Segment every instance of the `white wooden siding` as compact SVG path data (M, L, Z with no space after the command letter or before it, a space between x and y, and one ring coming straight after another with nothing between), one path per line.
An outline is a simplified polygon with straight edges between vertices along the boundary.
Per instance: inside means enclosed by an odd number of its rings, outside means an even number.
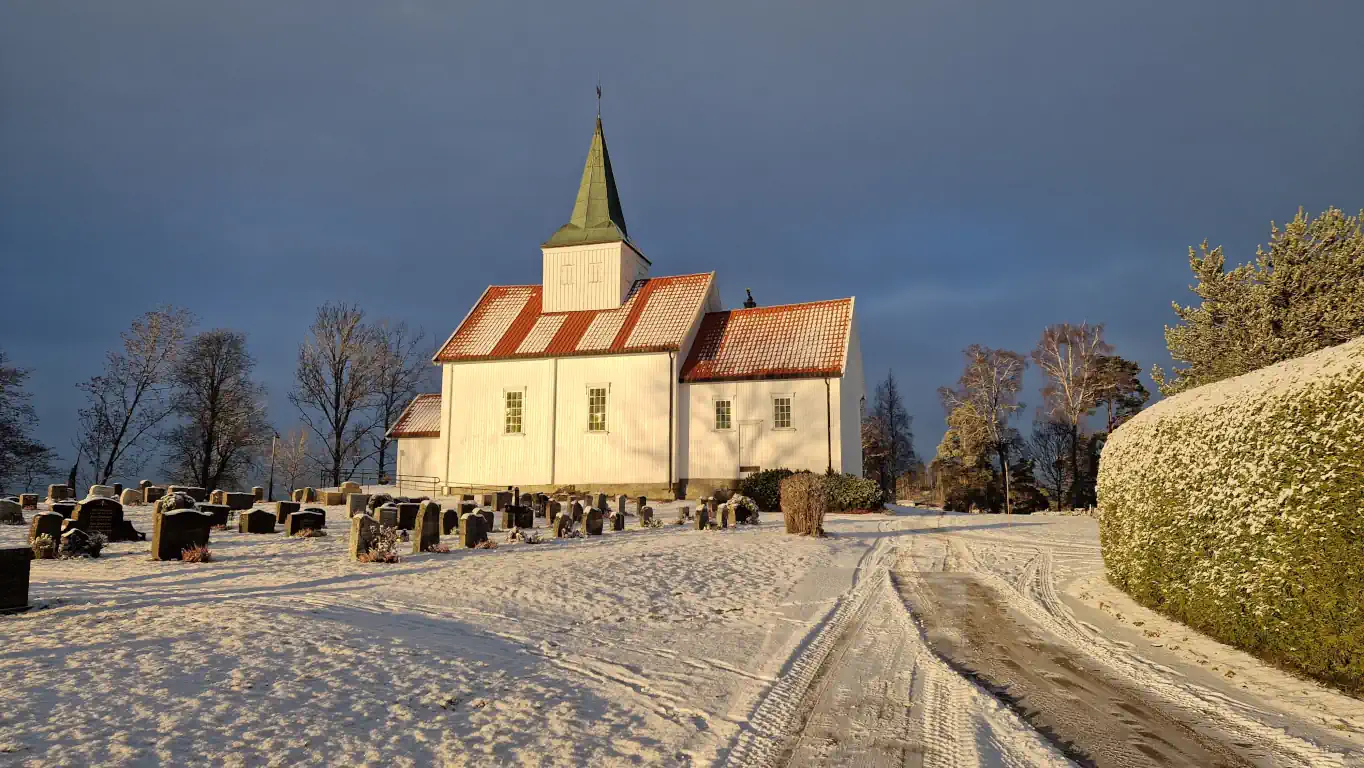
M840 468L842 433L837 425L836 379L831 381L827 402L825 379L776 379L752 381L695 383L686 385L688 408L686 431L688 448L683 477L702 479L739 477L739 465L766 468L806 469L823 473L829 466L829 451L832 446L834 469ZM792 429L774 429L774 397L791 396ZM715 430L714 400L723 398L732 399L731 417L733 429L725 431ZM828 416L832 409L835 415L832 433ZM740 458L739 439L742 432L744 453Z
M841 471L858 476L863 476L863 467L861 445L861 401L865 394L865 382L856 315L854 313L850 325L848 347L845 359L845 370L843 378L835 382L841 425Z
M418 438L409 437L397 439L396 474L401 477L426 477L443 478L444 442L440 437ZM424 488L426 484L418 484Z
M614 309L622 304L635 280L648 276L648 266L635 250L624 243L606 243L576 246L565 246L542 249L542 308L544 312Z

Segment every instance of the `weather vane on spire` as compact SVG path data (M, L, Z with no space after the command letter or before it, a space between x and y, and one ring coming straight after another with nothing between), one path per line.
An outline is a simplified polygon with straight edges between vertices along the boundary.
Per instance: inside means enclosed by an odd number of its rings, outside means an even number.
M601 105L602 91L599 78L596 86L597 108L597 117L600 118L601 116Z

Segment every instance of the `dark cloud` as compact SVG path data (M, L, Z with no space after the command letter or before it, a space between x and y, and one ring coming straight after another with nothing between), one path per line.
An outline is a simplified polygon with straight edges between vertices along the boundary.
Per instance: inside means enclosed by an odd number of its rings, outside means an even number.
M9 3L0 8L0 252L7 280L0 342L17 362L32 367L44 438L65 449L78 402L73 383L92 374L129 319L158 302L188 305L207 325L245 330L272 391L273 418L286 425L295 347L316 304L344 300L448 334L486 284L537 280L539 243L567 216L590 133L595 79L603 79L606 129L631 231L662 274L717 269L727 304L738 304L747 286L763 304L856 294L869 377L894 369L908 392L922 451L931 451L942 429L934 389L958 375L960 349L971 342L1029 350L1044 324L1063 320L1105 322L1122 355L1165 363L1161 329L1188 282L1185 249L1206 236L1246 260L1273 220L1329 205L1364 208L1364 4L1351 0L1305 5L1263 1L1110 3L941 0L876 3L493 4L475 11L444 2L242 2L211 4L127 0L117 3Z

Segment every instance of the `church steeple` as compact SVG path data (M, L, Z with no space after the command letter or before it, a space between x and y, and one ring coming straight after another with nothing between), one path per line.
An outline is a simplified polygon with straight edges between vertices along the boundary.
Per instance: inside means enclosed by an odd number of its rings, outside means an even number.
M559 228L543 247L553 247L629 241L628 235L607 149L600 116L598 116L574 207L568 223Z

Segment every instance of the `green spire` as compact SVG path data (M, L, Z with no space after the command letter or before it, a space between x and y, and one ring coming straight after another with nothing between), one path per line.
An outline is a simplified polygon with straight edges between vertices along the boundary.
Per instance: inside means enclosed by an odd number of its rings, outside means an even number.
M628 235L605 141L600 116L598 116L575 204L569 222L563 226L543 245L547 247L628 241Z

